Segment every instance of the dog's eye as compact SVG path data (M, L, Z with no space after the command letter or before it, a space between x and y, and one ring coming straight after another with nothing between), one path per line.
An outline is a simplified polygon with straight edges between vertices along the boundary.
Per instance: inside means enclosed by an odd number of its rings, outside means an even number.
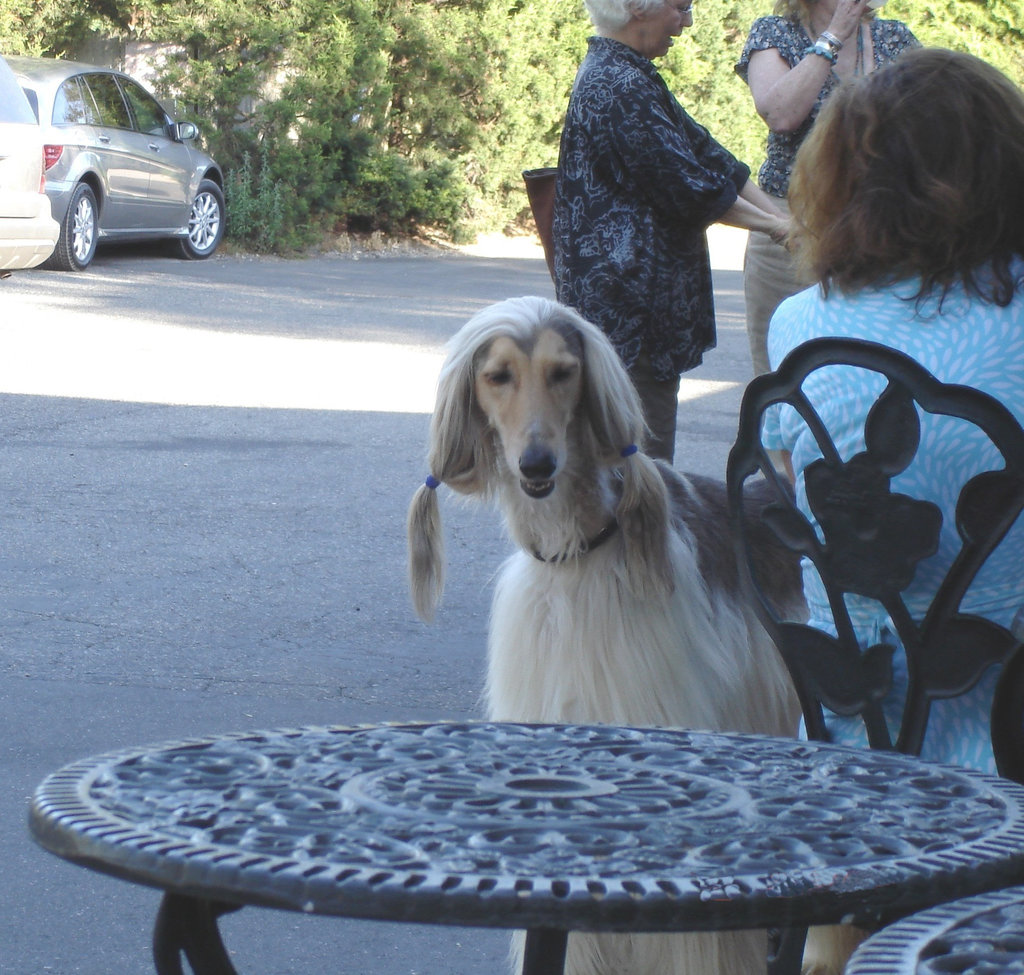
M557 366L552 369L548 379L551 384L558 384L566 382L570 380L576 375L578 367L574 363L573 365Z
M502 368L484 374L484 378L487 383L494 386L499 386L507 384L512 381L512 374L510 370L506 368Z

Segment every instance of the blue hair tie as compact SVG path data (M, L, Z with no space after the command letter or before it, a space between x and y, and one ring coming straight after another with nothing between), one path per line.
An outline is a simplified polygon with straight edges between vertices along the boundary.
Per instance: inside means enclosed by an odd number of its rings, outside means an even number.
M623 458L627 458L638 452L638 448L636 444L630 444L622 449L620 453Z
M432 475L428 475L425 480L425 484L429 489L434 490L442 483Z

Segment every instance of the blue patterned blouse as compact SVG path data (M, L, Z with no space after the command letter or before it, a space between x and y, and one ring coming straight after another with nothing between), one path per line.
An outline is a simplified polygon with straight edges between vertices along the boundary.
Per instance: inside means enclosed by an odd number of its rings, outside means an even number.
M798 149L808 134L826 99L841 82L833 69L829 74L808 117L798 129L792 132L769 132L766 145L766 159L759 172L758 183L762 190L776 197L786 198L791 169ZM754 22L735 70L745 82L751 55L756 51L775 49L792 69L805 57L805 50L814 42L805 28L795 20L778 16L765 16ZM901 21L872 19L869 21L873 53L873 63L876 68L894 59L903 51L921 45L910 30Z
M562 134L553 224L557 297L607 333L628 368L642 351L648 355L658 379L670 380L701 362L703 352L716 344L711 272L705 230L731 207L749 177L749 168L737 160L683 110L650 60L623 43L605 37L593 37L574 84Z
M937 297L919 304L913 299L920 282L910 281L888 288L870 288L848 295L833 290L826 300L817 286L784 301L771 320L767 345L773 369L797 345L818 336L839 336L881 341L912 356L942 382L966 384L994 395L1024 424L1024 258L1012 265L1018 288L1016 299L1006 308L984 302L954 288L940 303ZM935 502L944 514L938 553L921 564L905 597L911 614L920 617L960 546L954 520L958 491L972 475L999 464L998 454L982 431L959 419L922 414L922 438L917 459L893 481L893 490ZM924 758L994 771L989 736L989 711L996 674L993 668L972 691L955 699L934 701L923 753ZM846 367L833 367L819 372L804 386L844 458L864 449L863 428L867 410L885 384L877 374ZM1024 522L1021 518L985 564L965 598L963 608L1009 627L1024 604ZM813 436L790 406L765 414L764 446L790 451L797 475L820 454ZM888 619L880 605L863 597L846 597L862 645L887 640ZM808 565L803 582L813 624L827 630L833 627L828 601L816 572ZM866 744L859 720L830 716L827 726L839 742ZM895 688L885 704L895 712L906 686L904 656L895 653ZM797 504L813 521L800 475L796 487Z

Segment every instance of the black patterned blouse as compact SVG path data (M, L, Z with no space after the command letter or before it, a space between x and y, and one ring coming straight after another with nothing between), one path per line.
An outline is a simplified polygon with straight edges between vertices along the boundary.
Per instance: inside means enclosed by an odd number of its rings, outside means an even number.
M705 229L733 205L750 172L683 110L650 60L623 43L604 37L592 37L572 90L562 135L553 224L557 297L607 333L628 368L642 351L649 356L657 378L668 380L701 363L703 352L716 344L712 284Z
M809 116L797 130L785 133L769 131L766 146L766 159L759 172L758 181L760 188L771 195L783 198L787 195L791 170L797 151L809 132L826 99L841 82L833 69L828 75ZM765 16L754 22L735 70L746 82L750 57L755 51L775 49L791 68L801 61L813 40L803 26L795 20L778 16ZM895 59L903 50L921 45L911 31L901 21L870 19L870 27L874 68Z

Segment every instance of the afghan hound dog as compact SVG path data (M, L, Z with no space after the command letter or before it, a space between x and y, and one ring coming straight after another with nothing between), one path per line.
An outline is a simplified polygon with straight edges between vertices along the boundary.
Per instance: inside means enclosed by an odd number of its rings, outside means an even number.
M497 500L518 550L504 563L496 583L489 630L485 701L491 720L669 726L793 735L799 711L782 661L742 595L729 537L724 483L697 476L684 476L637 450L644 431L641 402L616 352L602 332L568 308L546 299L526 296L481 310L454 337L440 375L429 445L429 476L412 500L408 520L411 592L417 613L430 621L443 593L444 554L436 487L443 483L460 493ZM717 934L572 934L565 972L577 975L740 975L763 973L767 954L764 931ZM772 566L779 606L802 604L798 565L764 528L762 557ZM759 499L749 498L750 517L758 524Z

